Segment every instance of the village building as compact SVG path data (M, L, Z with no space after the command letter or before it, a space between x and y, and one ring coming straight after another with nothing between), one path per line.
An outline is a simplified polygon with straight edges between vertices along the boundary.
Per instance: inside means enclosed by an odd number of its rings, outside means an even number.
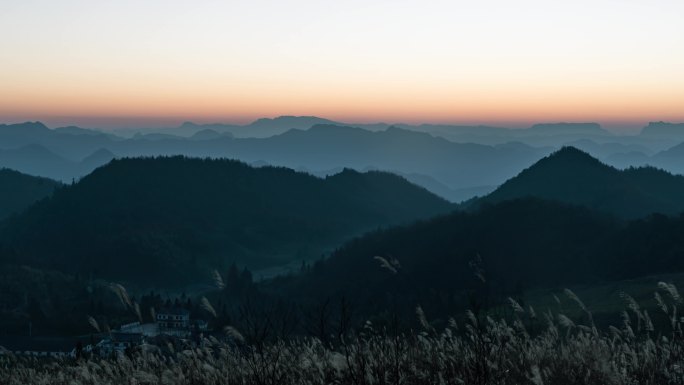
M139 333L131 333L118 331L111 333L94 346L93 350L103 356L109 356L114 353L125 353L127 349L131 349L144 343L144 336Z
M165 308L160 310L156 313L155 322L142 324L138 322L129 323L121 326L118 331L124 333L136 333L146 337L155 337L161 335L166 335L181 338L188 338L194 333L204 333L208 331L208 325L206 321L197 319L191 319L189 310L181 308Z
M149 323L134 322L122 325L118 330L98 335L98 344L93 341L94 336L88 337L42 337L20 336L0 336L0 355L4 354L27 355L39 357L76 357L82 353L91 353L107 356L116 353L123 353L127 351L153 341L156 337L167 336L172 338L185 339L208 332L208 325L206 321L197 319L191 319L189 310L181 308L160 309L156 315L155 322Z
M171 308L169 309L163 309L156 313L156 321L160 331L167 330L186 330L190 328L190 313L188 310L181 308Z

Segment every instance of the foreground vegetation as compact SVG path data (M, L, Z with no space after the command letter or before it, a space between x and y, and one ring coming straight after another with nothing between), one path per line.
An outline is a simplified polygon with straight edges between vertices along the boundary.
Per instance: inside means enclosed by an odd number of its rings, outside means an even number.
M655 298L662 314L668 322L655 326L649 313L630 297L623 294L627 306L621 326L600 330L594 326L592 314L571 290L564 293L582 313L574 321L565 315L549 311L538 313L510 299L512 317L496 320L487 315L468 312L462 323L451 319L443 330L435 330L419 306L416 312L422 330L395 335L374 327L370 322L356 332L338 336L326 345L314 337L253 343L231 327L226 329L227 343L208 336L199 346L142 347L134 352L105 359L97 357L50 361L5 355L0 356L0 384L320 384L680 384L684 383L684 338L679 310L684 301L672 284L660 283Z

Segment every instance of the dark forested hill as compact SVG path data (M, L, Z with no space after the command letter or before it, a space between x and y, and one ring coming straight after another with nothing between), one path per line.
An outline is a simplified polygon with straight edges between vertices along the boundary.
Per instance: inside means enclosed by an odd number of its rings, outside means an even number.
M12 214L23 210L35 202L52 194L55 189L61 185L60 183L46 178L36 177L28 175L15 171L7 169L0 169L0 219L3 219Z
M370 312L406 305L409 311L417 302L443 315L469 306L468 291L487 289L479 295L480 299L492 296L502 299L527 289L616 280L670 272L684 271L684 216L672 217L657 215L632 221L624 221L588 208L532 198L525 198L484 206L472 212L457 212L408 226L396 227L371 233L345 244L328 259L319 262L307 273L295 278L275 280L272 284L278 291L303 300L319 300L342 295L365 311ZM384 257L388 263L378 260L375 256ZM477 273L482 275L484 283L477 279Z
M192 159L181 157L163 157L115 160L72 185L58 190L51 199L41 202L20 216L6 223L0 235L5 247L5 256L17 262L69 272L92 274L97 277L134 281L143 284L163 284L186 283L206 275L211 267L223 268L233 261L255 268L285 263L295 259L318 257L327 248L339 244L351 236L380 226L407 222L451 211L451 204L395 175L377 172L360 173L346 170L337 175L322 179L288 169L270 167L254 168L238 161Z
M483 258L488 278L498 286L510 289L519 283L531 286L573 280L593 274L593 250L620 227L618 222L610 217L584 208L530 198L485 206L473 212L456 212L409 226L397 227L371 233L345 244L328 259L319 263L303 281L317 288L314 292L329 295L339 291L381 293L398 278L388 270L380 268L381 263L372 257L381 256L389 260L397 259L402 279L411 278L403 283L412 285L404 290L441 290L452 293L472 286L475 276L468 264L479 255ZM311 286L303 292L311 292Z
M684 176L676 175L650 167L619 170L604 164L584 152L572 147L566 147L542 159L502 185L489 195L478 201L491 203L528 196L532 196L585 206L607 212L623 218L635 218L654 213L677 214L684 210Z

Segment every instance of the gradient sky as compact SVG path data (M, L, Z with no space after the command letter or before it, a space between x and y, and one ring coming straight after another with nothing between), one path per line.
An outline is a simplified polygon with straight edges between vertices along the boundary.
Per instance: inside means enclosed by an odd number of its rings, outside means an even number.
M542 121L598 121L611 127L632 129L652 120L684 121L684 0L530 0L438 1L396 0L389 1L265 0L238 1L118 0L1 0L0 5L0 121L42 120L54 125L71 123L104 127L176 124L184 120L245 122L257 117L284 115L316 115L344 121L429 122L479 123L523 125Z

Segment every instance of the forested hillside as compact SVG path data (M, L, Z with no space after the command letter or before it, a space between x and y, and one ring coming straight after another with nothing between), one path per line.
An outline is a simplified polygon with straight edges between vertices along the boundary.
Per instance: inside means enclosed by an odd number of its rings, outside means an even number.
M322 179L288 169L270 167L254 168L236 161L191 159L182 157L162 157L115 160L72 185L58 190L52 198L39 203L20 216L5 223L0 234L5 251L3 257L8 261L72 273L92 274L96 277L133 281L142 285L155 284L174 285L204 278L211 268L223 268L234 262L254 268L271 266L295 260L318 257L326 250L343 242L350 237L381 226L404 223L452 211L451 204L395 175L378 172L361 173L346 170L337 175Z
M5 218L14 213L20 212L35 202L48 196L57 188L62 185L61 183L45 178L31 176L9 169L0 169L0 220Z

